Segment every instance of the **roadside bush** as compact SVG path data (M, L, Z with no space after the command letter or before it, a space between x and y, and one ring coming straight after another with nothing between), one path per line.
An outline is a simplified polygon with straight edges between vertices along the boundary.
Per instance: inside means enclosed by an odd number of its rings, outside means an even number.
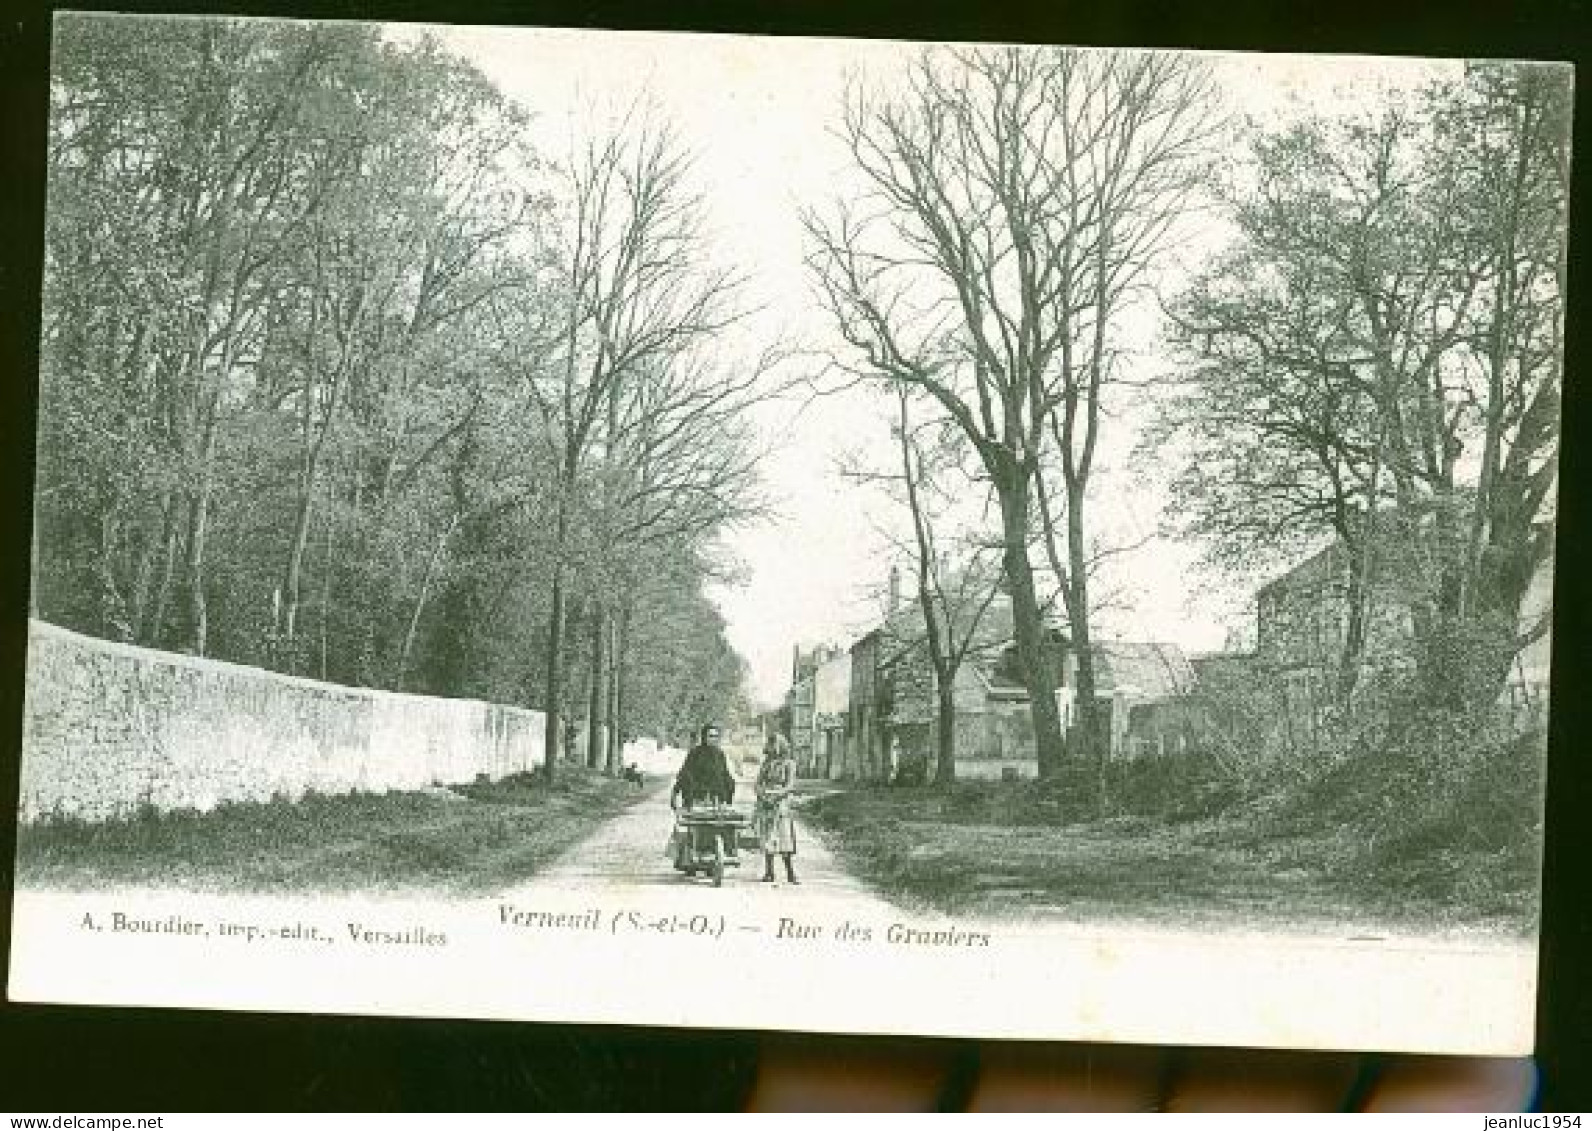
M1327 834L1344 847L1329 868L1339 877L1384 898L1414 897L1517 918L1534 909L1540 861L1544 734L1540 728L1516 734L1502 718L1490 712L1408 708L1373 741L1362 741L1353 751L1279 795L1261 827L1266 838Z
M1503 913L1534 909L1539 876L1542 832L1543 732L1534 731L1516 736L1482 732L1463 745L1459 733L1442 736L1450 741L1394 752L1385 800L1367 815L1365 849L1351 865L1386 886L1434 897L1448 897Z

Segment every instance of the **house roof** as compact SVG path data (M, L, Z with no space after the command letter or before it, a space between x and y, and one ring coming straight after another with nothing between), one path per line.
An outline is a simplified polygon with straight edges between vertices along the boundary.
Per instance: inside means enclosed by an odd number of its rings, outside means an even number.
M1418 579L1426 573L1428 566L1422 555L1420 531L1429 530L1447 514L1450 521L1463 519L1463 512L1443 511L1434 499L1417 503L1379 508L1374 512L1376 557L1384 570L1390 566L1400 575ZM1347 569L1347 550L1341 537L1333 535L1326 545L1260 587L1257 594L1263 596L1289 589L1315 588L1339 584ZM1544 530L1550 526L1545 522L1535 522L1533 527ZM1368 521L1362 514L1357 521Z
M1177 645L1165 643L1112 642L1093 645L1097 666L1097 685L1100 690L1124 691L1129 690L1146 699L1174 698L1191 690L1195 682L1194 669L1187 656Z
M913 600L905 602L884 617L880 624L862 637L859 642L877 637L881 663L887 666L898 658L921 654L926 647L926 631L919 605ZM1015 625L1009 600L998 594L980 613L967 648L966 662L988 669L996 663L1015 638ZM958 623L955 630L959 644L965 640L969 627L964 623ZM1051 635L1060 638L1060 630L1049 625Z
M1231 671L1238 670L1257 662L1257 653L1252 650L1244 651L1223 651L1191 654L1188 658L1196 677L1202 676L1208 672Z
M1189 692L1196 682L1194 669L1185 653L1175 644L1156 642L1100 641L1090 646L1096 658L1096 685L1103 694L1123 689L1149 700L1172 698ZM1027 697L1027 687L1014 645L1014 623L1009 601L996 600L985 610L964 663L994 698L1015 699ZM877 663L888 668L910 656L909 669L922 663L923 630L916 604L903 604L853 645L853 652L870 641L879 648ZM1046 645L1054 672L1060 676L1071 642L1059 626L1046 625Z
M1187 693L1197 681L1193 665L1179 646L1170 643L1152 642L1102 641L1090 645L1096 664L1096 692L1132 691L1135 695L1150 700L1171 698ZM1027 695L1015 648L1008 648L994 664L980 670L992 694L1003 697ZM1052 669L1058 676L1063 672L1062 662L1071 645L1058 633L1054 633L1048 645L1052 654Z

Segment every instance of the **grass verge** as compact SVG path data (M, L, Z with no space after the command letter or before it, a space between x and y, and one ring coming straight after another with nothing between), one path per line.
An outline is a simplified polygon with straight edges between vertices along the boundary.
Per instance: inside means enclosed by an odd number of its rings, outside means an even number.
M898 903L950 913L1002 915L1041 911L1081 921L1129 920L1171 927L1321 930L1357 934L1408 933L1523 935L1535 930L1539 832L1530 784L1514 786L1515 805L1504 806L1492 772L1477 773L1446 804L1406 807L1400 821L1357 800L1353 809L1337 813L1315 794L1329 783L1313 783L1265 793L1231 788L1194 766L1129 769L1108 783L1102 800L1097 782L967 782L947 787L857 787L810 798L802 809L844 864Z
M519 774L501 780L419 792L306 796L303 800L225 804L210 812L151 813L102 823L56 818L18 829L17 886L77 890L172 887L200 891L275 893L304 892L425 893L467 896L497 891L527 879L568 846L645 795L634 786L570 766L549 786L539 775Z

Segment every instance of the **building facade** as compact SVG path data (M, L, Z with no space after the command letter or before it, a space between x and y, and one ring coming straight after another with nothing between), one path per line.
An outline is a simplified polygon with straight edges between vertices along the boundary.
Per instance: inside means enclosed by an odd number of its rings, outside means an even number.
M886 780L887 747L882 745L885 739L882 718L887 711L888 698L880 694L885 686L878 671L881 631L875 628L855 641L849 649L849 685L847 691L848 702L843 765L839 777L851 780L872 781Z
M832 645L820 645L805 651L799 646L793 650L792 683L786 697L789 737L799 776L829 776L820 759L820 733L817 696L819 671L845 654L842 649Z
M1256 675L1277 685L1279 739L1294 745L1329 735L1342 706L1344 686L1352 686L1350 702L1390 692L1415 672L1417 659L1413 605L1427 598L1431 572L1419 559L1419 537L1388 538L1378 576L1362 596L1363 641L1355 657L1346 652L1351 612L1350 561L1341 541L1335 541L1256 592ZM1534 574L1522 604L1518 632L1524 643L1515 658L1501 695L1503 707L1525 714L1545 706L1548 685L1552 576L1551 560Z
M804 734L796 749L808 751L805 773L836 779L909 782L933 781L937 774L938 682L913 606L898 610L852 644L848 652L821 656L815 667L797 663L788 702ZM1028 692L1016 655L1009 604L997 599L955 674L956 774L970 779L1037 776L1037 755ZM1095 645L1096 693L1109 734L1109 754L1116 758L1183 754L1190 742L1186 698L1194 683L1193 666L1177 646L1163 643L1107 642ZM1052 627L1048 636L1063 731L1070 732L1076 720L1076 659L1064 634Z
M817 666L813 674L813 731L812 776L833 779L843 776L846 752L846 731L850 705L851 652L833 648L833 654Z

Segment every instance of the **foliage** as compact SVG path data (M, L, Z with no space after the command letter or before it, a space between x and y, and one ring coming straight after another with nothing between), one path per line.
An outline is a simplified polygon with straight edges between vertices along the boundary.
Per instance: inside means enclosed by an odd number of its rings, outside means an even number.
M479 696L546 709L549 665L577 669L587 641L547 634L548 603L567 570L580 580L566 590L586 607L644 585L657 631L636 631L603 661L616 683L668 635L674 661L700 676L636 685L627 703L637 719L724 708L738 694L740 673L706 593L713 540L750 512L755 483L741 417L760 369L727 377L695 355L653 347L608 362L606 382L585 388L599 408L614 386L628 391L617 423L592 430L607 458L560 476L568 444L547 407L554 373L585 371L608 328L580 277L585 250L565 240L580 178L524 143L527 111L428 38L393 40L371 25L75 16L60 21L55 52L40 417L36 615L90 633L360 685ZM662 296L635 325L653 346L703 334L705 312L680 296L719 291L722 276L681 252L694 220L688 161L660 126L652 153L668 174L663 239L636 268ZM627 538L603 505L621 497L620 473L646 485L646 502L625 513L646 535ZM650 465L621 458L619 427L651 422ZM555 335L503 332L556 324L581 310L580 342L560 358ZM617 566L665 545L675 565L644 579ZM612 249L625 243L610 209L588 226ZM596 138L593 151L619 159L633 149ZM659 497L692 501L686 513L659 509Z
M855 787L813 799L802 808L843 862L897 901L939 912L1011 916L1029 909L1065 913L1087 923L1117 919L1173 925L1299 929L1313 922L1376 931L1485 930L1511 934L1533 930L1540 854L1540 749L1533 738L1516 745L1489 745L1464 772L1385 764L1387 751L1286 783L1235 776L1200 758L1108 762L1107 806L1101 809L1091 767L1071 766L1062 780L958 783L952 787ZM1378 802L1386 782L1397 800Z
M1172 514L1218 567L1247 574L1332 544L1341 555L1341 645L1331 662L1339 705L1347 710L1364 667L1376 659L1375 608L1395 608L1405 617L1426 700L1456 710L1497 697L1512 658L1547 626L1521 623L1526 593L1552 553L1551 498L1557 467L1568 88L1564 75L1545 69L1476 67L1466 78L1357 116L1318 116L1255 136L1248 161L1230 185L1227 214L1235 239L1169 307L1182 370L1149 443L1182 453Z

